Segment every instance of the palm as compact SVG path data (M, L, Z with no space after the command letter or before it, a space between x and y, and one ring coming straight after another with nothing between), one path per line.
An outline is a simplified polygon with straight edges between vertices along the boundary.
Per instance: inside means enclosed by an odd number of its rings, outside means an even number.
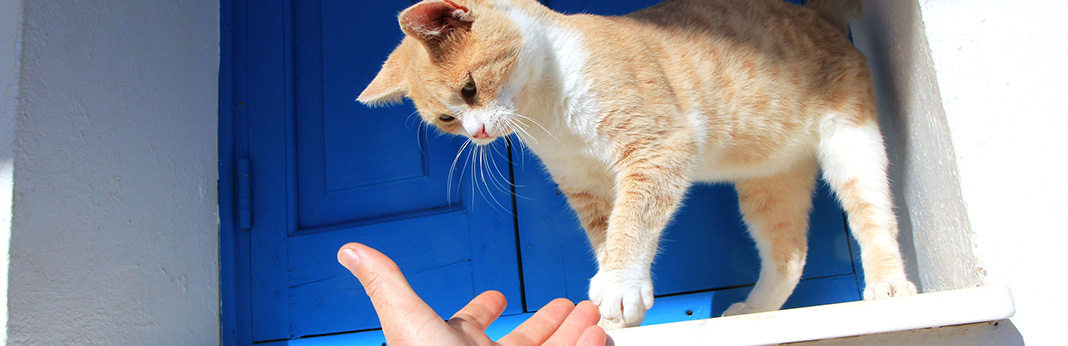
M595 325L599 318L598 308L587 300L576 306L566 299L561 298L548 303L526 321L496 343L485 334L486 328L501 315L507 303L503 294L495 291L487 291L476 297L447 321L443 320L413 292L400 271L390 259L376 250L357 243L351 243L342 247L338 255L339 261L357 277L370 297L380 320L387 340L392 345L602 345L606 343L607 337L603 330Z
M589 302L584 302L576 306L566 299L557 299L544 306L533 316L495 344L485 333L485 329L502 313L506 304L504 296L497 291L488 291L478 296L445 323L435 323L434 328L449 333L438 340L454 340L457 344L472 345L546 345L604 345L604 340L598 337L600 329L592 326L597 323L599 315L595 306ZM584 334L587 329L591 330Z

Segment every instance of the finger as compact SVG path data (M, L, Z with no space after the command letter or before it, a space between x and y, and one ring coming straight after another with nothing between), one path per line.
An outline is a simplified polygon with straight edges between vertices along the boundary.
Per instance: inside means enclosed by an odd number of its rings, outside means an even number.
M449 323L451 325L458 323L471 323L481 331L485 331L488 326L499 317L504 310L507 304L506 299L502 293L495 291L486 291L475 298L450 318Z
M578 304L570 313L556 331L544 345L575 345L580 336L589 326L596 325L600 317L597 306L589 301L583 301Z
M413 344L411 339L437 324L442 328L446 328L443 320L424 302L416 295L399 269L393 261L375 249L356 243L350 243L343 246L338 253L338 261L357 277L368 295L382 324L383 331L390 344Z
M574 304L564 298L558 298L545 305L540 310L498 341L501 345L520 346L528 346L541 345L559 328L561 324L574 308Z
M605 331L600 327L596 325L587 327L582 333L580 337L574 345L579 346L605 346L608 341L608 337Z

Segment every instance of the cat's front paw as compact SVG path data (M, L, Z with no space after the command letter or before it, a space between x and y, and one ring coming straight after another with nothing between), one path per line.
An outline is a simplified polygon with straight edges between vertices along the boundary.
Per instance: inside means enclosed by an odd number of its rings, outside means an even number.
M599 308L601 318L598 325L607 330L611 330L640 325L646 311L653 306L653 285L648 272L638 273L622 270L615 271L600 271L591 279L589 297Z
M865 300L880 299L894 297L914 295L917 293L916 286L905 278L894 278L885 280L877 281L868 285L864 290L863 297Z

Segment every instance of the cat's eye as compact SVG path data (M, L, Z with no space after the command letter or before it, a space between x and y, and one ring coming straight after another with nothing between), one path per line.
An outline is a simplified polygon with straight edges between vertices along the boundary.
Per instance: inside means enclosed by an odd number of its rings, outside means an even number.
M477 89L473 77L470 76L465 84L461 89L461 95L467 104L472 105L476 103Z
M451 122L456 118L452 116L447 114L443 114L439 116L439 120L446 123Z

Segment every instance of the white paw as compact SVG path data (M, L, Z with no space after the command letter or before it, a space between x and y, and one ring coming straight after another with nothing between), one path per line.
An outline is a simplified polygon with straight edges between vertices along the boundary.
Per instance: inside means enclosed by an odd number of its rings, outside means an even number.
M878 299L914 295L918 292L915 285L904 278L878 281L868 285L864 290L863 297L866 300Z
M600 271L591 279L589 297L598 306L601 317L598 325L607 330L611 330L640 325L646 311L653 306L653 289L652 282L647 271L641 272L619 270L615 271Z
M739 302L733 304L724 312L722 316L730 316L762 312L769 311L769 310L750 305L743 302Z

